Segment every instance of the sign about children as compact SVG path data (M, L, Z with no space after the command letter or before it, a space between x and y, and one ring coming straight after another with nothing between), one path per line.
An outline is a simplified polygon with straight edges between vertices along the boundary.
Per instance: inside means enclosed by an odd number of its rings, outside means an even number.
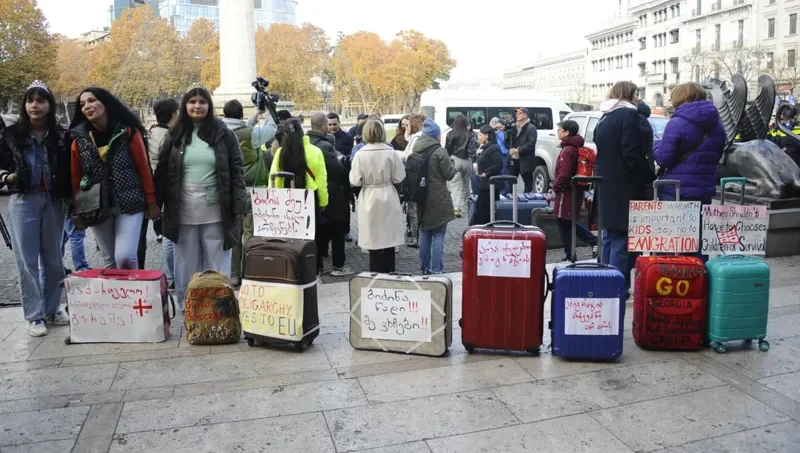
M704 205L703 209L702 230L703 235L702 246L702 252L709 255L722 254L765 255L768 223L767 210L766 206L746 205Z
M700 201L631 201L629 215L628 251L633 252L664 253L690 253L699 251L700 207Z
M315 240L315 196L313 191L304 189L250 188L255 236L294 239Z
M620 307L620 299L616 298L565 298L565 334L570 335L617 335L620 331L619 321Z
M507 240L479 239L477 259L478 276L521 278L531 278L531 240Z
M258 282L244 279L240 288L239 297L240 318L243 330L253 334L292 341L300 341L303 337L303 286Z
M160 289L160 281L142 281L71 277L65 280L65 289L67 294L70 322L70 340L74 343L152 343L166 341L162 301Z
M422 342L430 342L432 337L431 326L431 291L379 288L361 288L361 306L362 338Z

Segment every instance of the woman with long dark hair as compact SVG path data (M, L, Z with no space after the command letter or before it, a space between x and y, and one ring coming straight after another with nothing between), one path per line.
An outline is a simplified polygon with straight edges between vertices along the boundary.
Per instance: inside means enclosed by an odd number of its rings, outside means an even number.
M18 123L11 126L4 132L0 149L0 181L8 185L12 193L8 205L9 229L13 251L19 272L20 292L24 314L30 336L43 336L47 334L46 324L65 325L70 321L60 310L61 294L60 283L65 277L61 251L64 223L72 192L70 178L70 153L66 140L66 131L57 125L55 97L42 82L35 81L27 90L22 100L22 109Z
M174 248L176 296L182 309L185 294L190 278L197 272L213 269L230 275L233 245L241 239L241 219L249 212L248 194L245 187L243 158L236 135L220 119L215 118L212 97L204 87L191 88L181 99L177 125L172 128L162 144L155 174L159 197L164 202L164 215L162 221L162 234L173 242Z
M408 143L408 141L406 137L412 135L408 133L409 127L410 127L409 122L411 115L404 115L401 119L396 128L395 135L389 144L397 151L405 151Z
M495 130L490 125L484 125L480 130L478 136L480 147L477 152L478 156L477 161L473 166L474 173L479 177L479 190L473 218L470 219L470 225L482 224L486 224L490 222L490 178L501 174L503 165L503 155L501 150L497 143ZM500 191L499 188L495 192L495 199L498 200Z
M276 151L269 174L280 172L289 172L295 174L295 187L315 191L316 202L317 206L324 209L328 205L327 174L323 153L320 149L310 143L310 138L306 136L300 123L297 119L290 119L280 126L279 133L283 132L283 138L280 148ZM269 181L269 187L289 188L289 184L285 182L283 178L277 178Z
M453 165L456 170L456 177L447 183L451 195L456 217L461 217L462 213L466 211L471 190L471 181L473 174L473 164L477 147L477 141L468 118L460 114L453 122L452 129L447 136L445 148L450 156Z
M74 140L71 151L72 188L76 204L74 222L77 228L90 227L94 234L107 268L135 269L139 267L138 249L145 216L149 219L157 219L160 215L156 200L151 170L149 166L147 145L144 139L146 132L139 119L119 100L104 88L92 87L82 91L77 98L78 108L70 126Z

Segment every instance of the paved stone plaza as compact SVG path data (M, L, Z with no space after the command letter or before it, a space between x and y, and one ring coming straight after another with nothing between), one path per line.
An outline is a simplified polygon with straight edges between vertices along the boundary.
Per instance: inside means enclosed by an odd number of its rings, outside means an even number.
M631 309L627 308L625 352L616 363L575 363L553 357L547 349L539 358L513 353L465 353L456 322L451 352L443 359L353 350L348 341L349 307L347 282L325 284L320 292L321 336L304 352L239 345L192 347L183 341L181 316L176 317L170 340L159 344L64 345L68 327L53 328L47 338L28 337L19 307L0 308L0 452L58 453L63 452L328 452L365 451L386 453L493 452L798 452L800 434L800 257L769 259L772 271L769 352L733 349L723 356L714 352L678 353L644 351L635 346L630 335ZM461 274L450 274L454 287L454 319L461 317ZM11 282L16 271L9 255L3 254L4 278ZM8 283L3 299L17 298L13 283Z

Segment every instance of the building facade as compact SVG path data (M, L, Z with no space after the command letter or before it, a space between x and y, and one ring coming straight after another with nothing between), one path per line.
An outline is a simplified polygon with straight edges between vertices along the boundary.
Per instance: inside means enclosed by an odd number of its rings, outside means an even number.
M146 0L113 0L112 4L109 8L110 24L121 17L123 12L127 9L147 4L146 3Z
M619 80L632 80L632 75L636 74L634 61L636 61L635 54L638 44L635 38L635 32L639 22L628 15L627 6L620 0L618 9L610 20L598 31L587 35L586 60L586 68L585 72L589 103L596 106L605 99L610 88Z
M535 89L552 95L565 102L584 103L588 101L588 90L585 82L586 72L586 54L585 50L581 50L552 58L542 59L526 67L514 69L504 74L503 79L503 89Z
M219 28L219 4L220 0L160 0L159 15L167 19L175 28L181 36L185 35L196 20L202 18L210 20ZM297 0L254 0L254 19L256 30L260 27L268 28L273 23L283 23L296 24L296 18Z

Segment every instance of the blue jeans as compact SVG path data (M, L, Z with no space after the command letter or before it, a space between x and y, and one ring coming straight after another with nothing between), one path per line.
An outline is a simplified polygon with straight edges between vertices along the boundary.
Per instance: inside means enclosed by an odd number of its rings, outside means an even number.
M143 220L144 212L133 214L121 214L110 218L102 224L91 227L104 260L105 267L111 269L138 269L138 249Z
M85 239L85 230L76 229L72 221L71 217L68 216L64 223L64 232L61 247L62 258L64 256L66 243L70 242L71 256L75 270L80 271L86 270L90 268L86 259L84 243Z
M433 230L420 230L419 235L420 255L421 265L427 273L438 274L444 273L444 266L443 262L444 250L444 242L447 224L445 224Z
M165 272L168 283L174 283L175 268L174 259L174 251L173 242L164 236L162 239L162 249L163 267L163 271Z
M704 198L681 198L681 201L700 201L702 205L708 205L712 204L712 197L708 197ZM698 249L697 253L689 254L691 256L696 256L700 258L706 263L709 259L709 255L703 255ZM675 196L666 194L664 195L660 195L658 199L665 201L675 201ZM700 234L699 235L699 242L702 248L702 224L698 226Z
M65 277L63 262L60 252L65 216L60 202L52 200L49 194L45 192L26 194L11 194L8 206L9 221L8 225L14 254L20 276L20 291L25 320L30 321L43 320L46 315L52 315L59 311L62 293L60 283Z
M635 258L629 255L627 248L628 238L628 232L623 230L609 229L603 229L601 262L612 266L622 272L625 278L626 288L629 290L631 286L630 275L635 263Z

